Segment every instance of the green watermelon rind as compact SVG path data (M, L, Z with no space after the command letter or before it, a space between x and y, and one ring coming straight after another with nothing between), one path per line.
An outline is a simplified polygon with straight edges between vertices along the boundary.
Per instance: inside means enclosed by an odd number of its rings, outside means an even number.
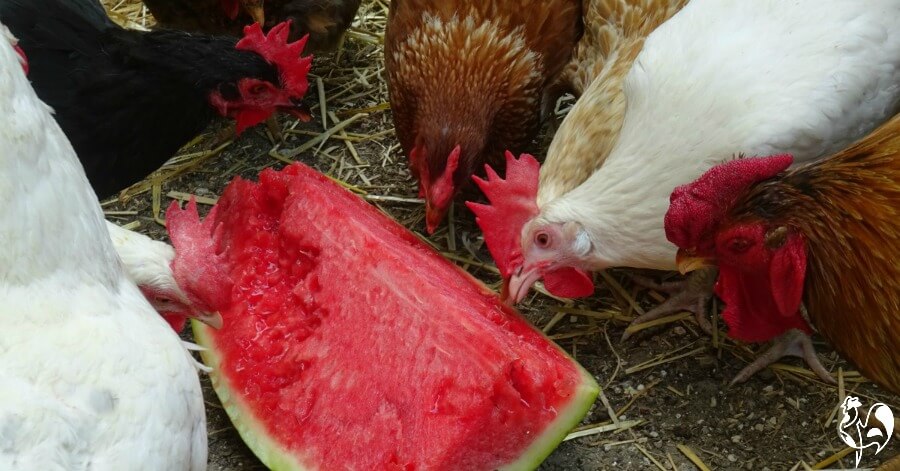
M531 445L526 449L518 460L500 468L505 471L530 470L536 469L562 442L570 431L576 427L588 413L599 394L600 388L593 377L576 361L560 348L561 352L575 364L579 371L582 380L576 389L574 396L567 407L561 411L559 415Z
M228 416L244 442L263 464L273 471L305 471L315 469L303 466L296 458L294 453L282 447L275 441L271 439L262 422L256 419L248 406L244 404L242 400L231 393L232 388L226 376L220 374L220 359L216 352L214 342L209 333L209 327L192 319L192 329L195 341L205 349L200 354L205 364L214 370L209 374L214 389Z
M303 465L291 450L286 449L270 438L262 423L254 417L250 407L244 404L242 400L231 393L231 387L225 375L220 374L220 360L216 352L214 342L209 333L209 327L192 319L192 327L196 342L206 349L200 353L205 364L214 370L210 373L212 385L227 414L243 440L260 461L273 471L310 471L314 469ZM530 470L537 468L558 446L566 436L587 414L599 394L599 386L591 375L562 349L557 347L578 369L581 377L581 381L568 405L534 442L522 454L517 460L500 468L505 471Z

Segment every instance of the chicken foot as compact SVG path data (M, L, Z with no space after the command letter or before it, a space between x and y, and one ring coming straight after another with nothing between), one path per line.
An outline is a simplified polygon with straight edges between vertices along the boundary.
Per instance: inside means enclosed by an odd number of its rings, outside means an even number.
M779 337L773 342L772 346L736 375L730 384L742 383L758 372L785 356L795 356L803 359L811 370L821 379L828 384L838 384L818 359L810 336L800 330L792 329Z
M637 284L645 288L667 293L672 295L667 301L633 320L630 326L645 323L679 311L688 311L694 313L698 324L703 331L711 335L712 327L707 317L707 306L713 294L713 287L717 278L718 270L714 268L693 271L684 281L657 283L643 276L631 275L632 280ZM622 337L623 341L627 340L633 333L626 330Z

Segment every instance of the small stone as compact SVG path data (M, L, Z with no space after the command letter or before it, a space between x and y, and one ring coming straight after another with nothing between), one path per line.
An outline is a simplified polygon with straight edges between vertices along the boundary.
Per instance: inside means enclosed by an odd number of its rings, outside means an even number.
M737 457L733 454L729 454L728 456L727 454L727 458L729 462L735 462L737 461Z
M742 439L742 436L740 435L735 435L731 437L731 441L734 443L740 443Z
M659 436L658 432L654 431L652 431L648 434L653 438L657 438Z
M672 329L672 334L682 336L686 334L686 330L682 327L681 326L677 326Z

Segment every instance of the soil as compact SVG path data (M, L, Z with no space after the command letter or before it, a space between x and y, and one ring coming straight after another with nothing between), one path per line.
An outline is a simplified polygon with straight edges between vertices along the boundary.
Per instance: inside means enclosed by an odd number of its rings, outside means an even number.
M702 333L691 316L638 333L625 342L620 339L629 318L634 316L633 302L646 312L665 297L637 287L629 280L629 270L613 270L607 274L623 287L621 292L601 277L598 292L589 299L565 303L534 294L522 305L523 314L538 327L545 328L562 306L577 312L560 317L546 332L596 376L612 409L628 408L615 419L642 421L631 429L600 433L564 442L540 467L545 470L589 470L698 469L678 447L687 446L711 469L779 470L806 469L846 448L837 435L842 393L859 395L865 407L881 401L900 412L900 399L863 380L826 345L819 340L816 347L824 364L835 372L842 368L846 378L842 389L819 382L800 361L786 360L793 369L767 369L743 384L729 387L728 383L763 347L739 345L727 339L720 320L716 339ZM331 138L295 158L368 193L371 201L412 230L424 234L423 207L395 139L389 110L375 110L345 128L350 141ZM235 175L253 180L264 167L281 167L285 163L269 155L299 147L324 130L318 105L313 106L313 123L295 123L282 116L283 141L272 138L263 125L250 130L216 156L194 164L185 174L161 182L161 205L163 211L172 199L166 196L173 191L214 198ZM360 110L386 103L387 97L381 74L380 46L351 36L340 59L330 55L316 57L314 73L322 78L328 108L342 121ZM211 471L265 469L236 434L205 375L203 381L207 406ZM444 227L428 239L441 251L456 255L473 275L496 287L499 278L478 262L492 265L471 214L459 203L452 214L453 230ZM150 190L105 204L109 219L123 224L139 220L140 231L165 240L165 230L154 218ZM195 146L184 150L187 155L213 148L228 123L215 123ZM900 439L874 457L872 449L865 450L861 467L872 467L900 453ZM610 421L608 409L599 400L583 423L587 425ZM854 467L853 453L825 468L849 469ZM310 106L319 102L314 82L307 98ZM659 359L659 365L638 369L644 362ZM643 272L658 279L673 275ZM542 138L535 143L539 151L547 139ZM351 142L358 158L344 142Z

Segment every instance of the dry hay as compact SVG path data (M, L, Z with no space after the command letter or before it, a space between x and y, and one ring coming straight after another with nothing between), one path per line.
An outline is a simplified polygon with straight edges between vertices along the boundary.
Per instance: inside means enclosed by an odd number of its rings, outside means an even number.
M424 227L424 208L393 131L383 73L382 44L388 1L366 0L339 51L316 59L307 100L311 105L314 123L282 122L283 141L259 129L253 137L222 141L229 124L220 123L195 139L159 171L104 204L109 218L163 239L162 211L172 199L185 200L194 195L202 205L215 204L216 191L237 174L251 179L263 168L303 160L371 202L420 235ZM600 462L615 451L638 465L619 463L619 469L683 469L692 465L707 470L713 461L723 469L734 463L729 457L696 443L682 437L663 437L655 443L642 432L677 408L659 410L659 401L641 407L651 396L667 395L682 405L690 403L693 383L676 387L673 376L666 377L664 367L689 371L691 363L717 364L720 386L754 358L760 347L738 344L727 338L717 313L713 318L714 334L711 338L700 331L690 313L679 313L640 327L649 330L622 344L617 338L632 319L664 301L663 294L637 287L628 276L630 270L611 270L598 274L598 293L586 300L558 300L538 288L519 307L533 323L597 375L604 392L587 422L568 437L580 444L570 453L595 453L600 457L584 463ZM786 423L784 409L809 422L808 449L784 452L777 464L769 464L770 450L749 451L748 470L787 463L797 469L853 464L844 458L850 450L836 447L835 421L845 394L852 392L871 404L878 399L900 409L900 401L877 390L827 347L817 344L824 365L838 377L838 387L824 384L800 362L773 364L764 380L751 379L752 390L766 401L779 401L776 409ZM471 216L462 204L456 204L448 223L425 241L493 288L499 288L499 278ZM151 28L155 23L142 4L134 0L102 0L116 22L134 28ZM727 419L729 423L755 420L754 413L738 413ZM810 415L813 407L800 404L830 404L819 417ZM672 274L640 272L657 280L670 279ZM704 413L685 414L685 420L704 420ZM717 408L715 395L701 398ZM637 390L632 387L636 381L645 381ZM779 422L776 432L788 424ZM794 394L783 394L789 386ZM717 434L734 433L716 429Z

